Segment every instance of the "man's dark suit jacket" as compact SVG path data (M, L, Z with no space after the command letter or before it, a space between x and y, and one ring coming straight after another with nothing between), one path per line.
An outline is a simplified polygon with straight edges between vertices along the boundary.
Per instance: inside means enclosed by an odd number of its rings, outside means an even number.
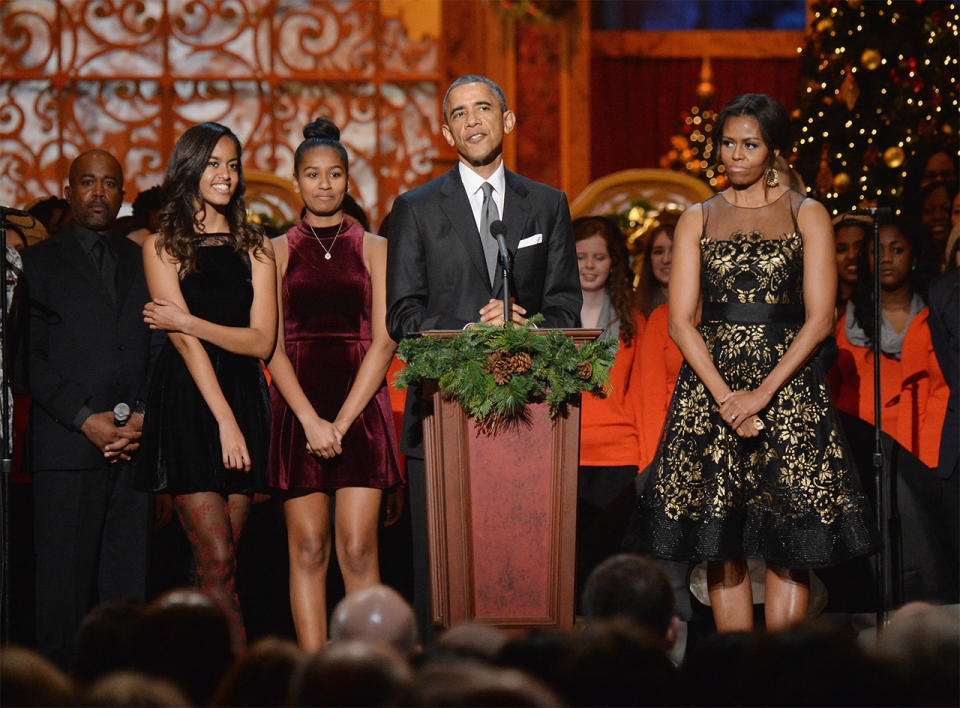
M410 334L433 329L459 329L480 319L479 311L491 298L502 297L502 275L499 265L494 285L490 284L478 229L456 165L449 173L396 198L389 220L387 286L387 329L395 342ZM509 292L530 316L543 313L542 327L579 327L582 300L574 241L567 199L561 191L506 171L503 221L507 228L506 243L513 256L513 281ZM422 436L417 408L420 392L410 389L408 393L400 450L409 455L422 457Z
M73 224L51 238L25 250L23 258L30 308L26 378L33 400L29 437L31 467L35 470L93 469L104 465L103 453L75 426L75 419L84 405L95 413L112 409L118 402L126 402L133 408L137 400L145 400L151 335L141 312L149 299L139 247L121 236L112 241L117 262L116 299L110 295L92 261L77 240L75 231L83 227Z
M928 296L930 314L929 321L932 341L937 359L950 390L947 409L941 439L937 472L939 477L946 478L958 473L958 462L960 458L960 315L960 270L954 270L931 283Z

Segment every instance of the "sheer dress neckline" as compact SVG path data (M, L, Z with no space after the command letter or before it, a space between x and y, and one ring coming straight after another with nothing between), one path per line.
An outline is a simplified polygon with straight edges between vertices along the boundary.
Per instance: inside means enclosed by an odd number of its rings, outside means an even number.
M724 203L731 207L741 209L762 209L770 207L776 204L793 190L785 189L777 199L767 204L756 206L750 206L734 204L725 197L723 192L719 193L718 195Z

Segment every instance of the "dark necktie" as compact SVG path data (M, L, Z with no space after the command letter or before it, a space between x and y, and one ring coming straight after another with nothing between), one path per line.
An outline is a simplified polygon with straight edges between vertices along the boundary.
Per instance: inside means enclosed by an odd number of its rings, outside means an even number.
M112 254L106 244L102 239L102 237L98 237L97 241L94 242L91 249L92 256L103 284L111 298L115 298L115 281L116 269Z
M485 181L481 186L483 193L483 200L481 209L480 230L480 236L491 286L495 279L496 266L499 249L496 240L490 235L490 225L500 219L496 203L492 196L493 186Z

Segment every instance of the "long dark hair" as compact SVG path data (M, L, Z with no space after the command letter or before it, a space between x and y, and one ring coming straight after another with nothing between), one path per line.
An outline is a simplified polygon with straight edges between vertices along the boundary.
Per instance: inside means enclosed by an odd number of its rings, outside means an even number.
M158 255L165 250L181 265L180 277L196 271L196 252L203 235L203 219L205 208L199 185L201 176L216 145L224 137L229 137L236 146L238 163L238 184L225 211L236 252L251 252L258 258L263 254L264 235L258 226L248 223L244 198L245 180L242 169L240 141L230 129L218 123L206 122L190 127L178 140L169 159L163 187L165 204L162 211L160 228L156 246Z
M659 225L649 234L644 250L640 274L636 290L639 308L645 316L649 317L657 292L661 288L661 284L655 279L652 268L651 257L654 242L660 233L666 233L672 244L674 237L674 231L679 218L679 214L663 211L659 218Z
M899 217L887 222L881 226L890 226L898 230L906 239L910 246L913 265L908 276L908 282L912 293L918 294L926 302L928 285L935 272L930 262L930 249L925 236L919 226L912 220ZM868 346L872 346L876 336L874 325L874 280L869 251L872 244L872 235L867 234L863 239L858 256L858 269L859 277L851 297L856 322L862 329L868 341Z
M577 242L598 235L604 239L611 261L611 265L606 287L614 310L620 322L620 336L624 343L629 345L636 333L635 315L638 310L637 298L632 286L632 277L629 265L629 255L626 249L624 236L617 226L603 216L580 217L573 222L574 237Z

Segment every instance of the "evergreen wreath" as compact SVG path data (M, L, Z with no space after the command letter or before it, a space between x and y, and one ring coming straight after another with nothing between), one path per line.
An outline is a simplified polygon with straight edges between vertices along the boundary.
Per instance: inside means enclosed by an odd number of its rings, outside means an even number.
M444 396L455 399L483 430L489 431L522 418L528 403L547 402L551 419L566 412L566 408L583 391L602 396L619 344L617 340L586 342L579 350L572 338L555 329L539 330L534 326L544 319L539 313L522 326L508 324L502 327L479 323L453 337L416 337L403 340L398 347L398 358L409 365L396 376L395 387L399 390L434 378Z

